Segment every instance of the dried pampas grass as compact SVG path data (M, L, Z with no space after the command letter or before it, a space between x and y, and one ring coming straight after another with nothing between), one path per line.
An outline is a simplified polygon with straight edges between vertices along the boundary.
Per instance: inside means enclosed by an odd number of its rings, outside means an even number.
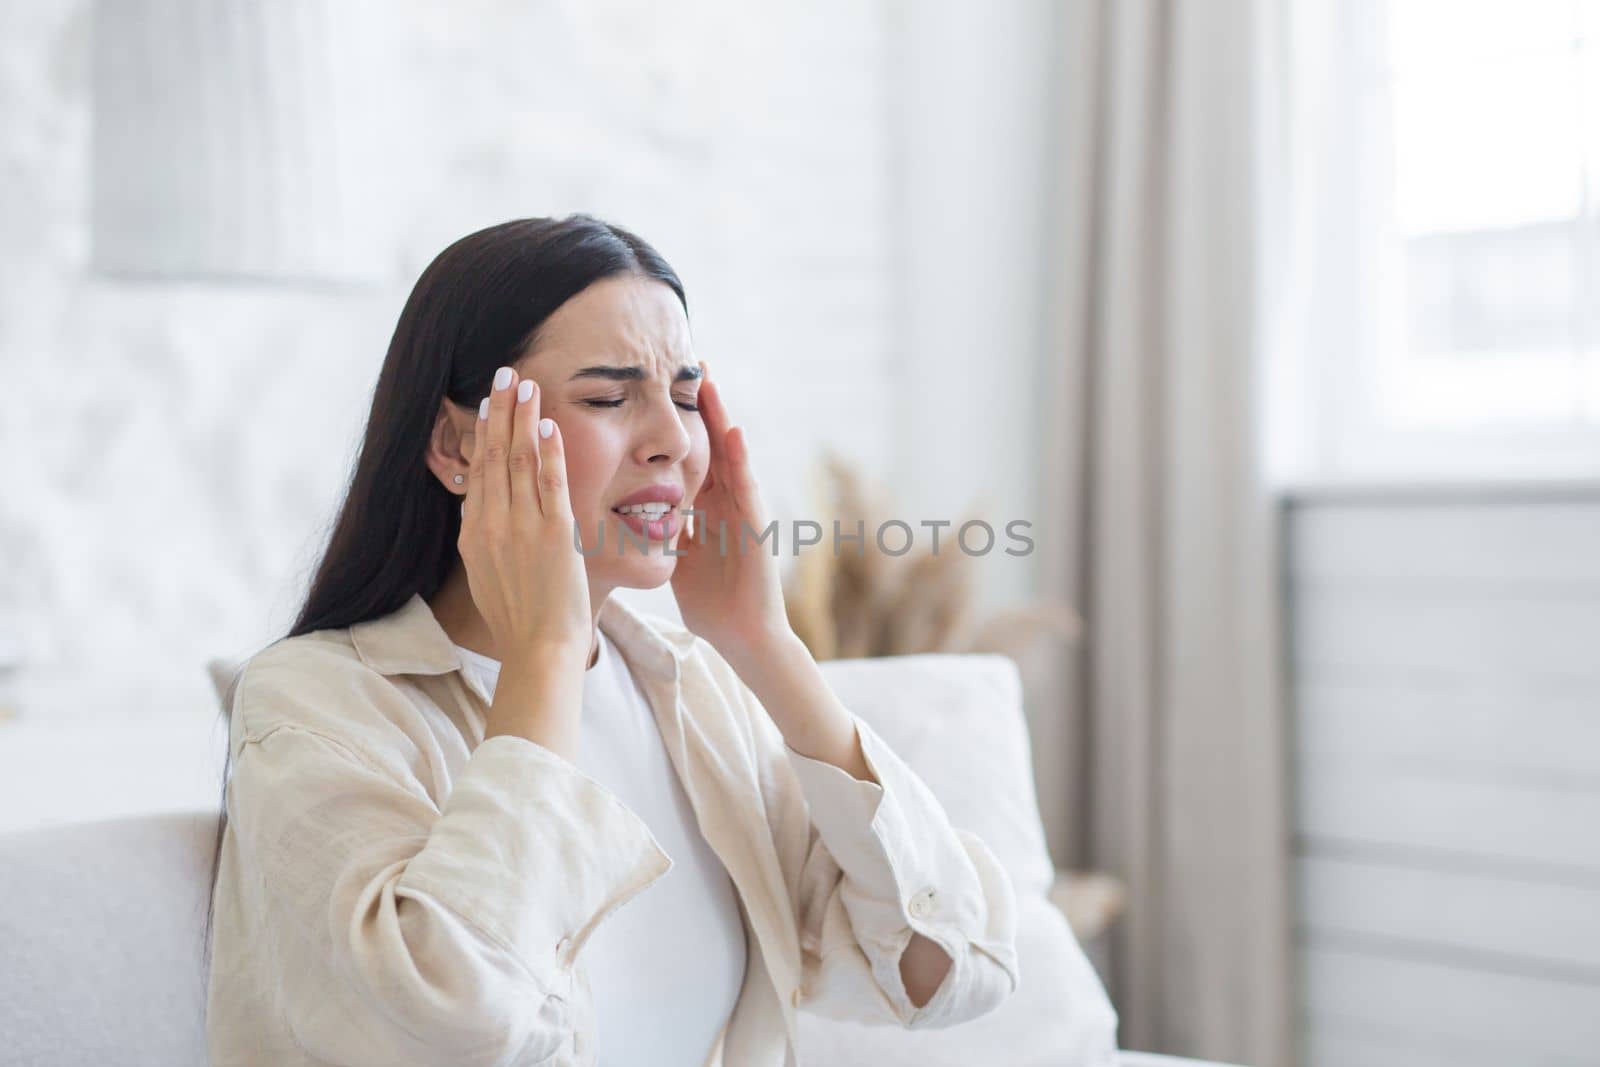
M1033 603L979 620L975 614L974 559L953 544L957 521L943 531L938 553L933 552L931 540L898 557L882 552L876 544L875 530L896 514L885 493L869 488L849 464L833 453L826 453L813 482L814 505L825 529L822 543L802 552L784 582L789 623L817 660L876 657L940 652L979 652L1006 655L1022 664L1048 645L1075 641L1082 631L1079 618L1067 605L1057 602ZM855 531L860 520L866 533L861 545L842 539ZM838 521L842 548L834 553L831 522Z

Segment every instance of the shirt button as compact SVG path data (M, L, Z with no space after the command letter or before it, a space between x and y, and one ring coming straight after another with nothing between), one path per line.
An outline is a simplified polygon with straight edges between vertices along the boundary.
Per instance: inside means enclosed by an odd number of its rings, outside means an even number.
M925 918L932 914L934 908L935 890L931 887L925 887L914 895L909 902L909 910L912 915L919 918Z

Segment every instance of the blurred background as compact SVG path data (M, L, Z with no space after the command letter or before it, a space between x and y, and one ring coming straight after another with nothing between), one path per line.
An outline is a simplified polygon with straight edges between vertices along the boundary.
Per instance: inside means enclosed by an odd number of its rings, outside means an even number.
M344 487L391 329L420 269L455 237L508 218L587 211L638 231L686 281L697 353L715 366L779 519L809 518L842 499L881 519L1031 521L1032 554L948 555L937 596L884 598L898 618L934 617L914 647L837 641L862 610L839 573L803 585L832 655L882 654L1004 646L1022 665L1040 809L1064 890L1095 889L1075 924L1113 992L1124 1045L1266 1065L1592 1064L1600 1034L1600 44L1600 0L824 0L804 4L621 0L0 0L0 716L0 831L218 804L224 733L207 664L252 653L288 629ZM631 597L671 616L670 593Z

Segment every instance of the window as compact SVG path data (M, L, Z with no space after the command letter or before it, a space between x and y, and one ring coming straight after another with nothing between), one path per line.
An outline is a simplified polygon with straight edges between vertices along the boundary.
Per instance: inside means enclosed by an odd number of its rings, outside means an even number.
M1301 323L1288 330L1307 361L1300 400L1308 414L1310 474L1338 477L1600 477L1600 0L1301 0L1290 20L1289 141L1297 155L1288 239L1307 244L1298 251Z

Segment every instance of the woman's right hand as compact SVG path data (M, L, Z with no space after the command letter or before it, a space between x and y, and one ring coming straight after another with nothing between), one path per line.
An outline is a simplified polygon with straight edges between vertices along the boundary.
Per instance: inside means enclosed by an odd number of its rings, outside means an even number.
M548 438L539 436L541 390L532 378L520 378L514 367L501 367L476 424L458 545L474 602L489 629L502 666L526 664L551 657L587 668L593 627L584 557L577 549L561 433L552 419Z

